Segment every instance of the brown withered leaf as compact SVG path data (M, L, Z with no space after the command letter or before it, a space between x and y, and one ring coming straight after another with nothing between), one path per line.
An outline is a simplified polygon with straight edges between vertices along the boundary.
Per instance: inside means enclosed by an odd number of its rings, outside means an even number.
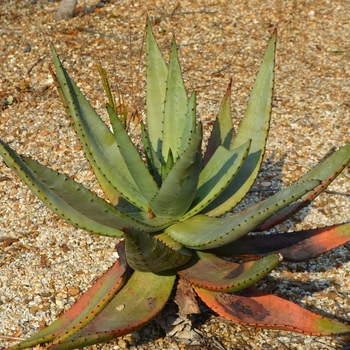
M41 261L41 266L45 267L45 266L49 265L47 264L49 263L47 259L47 255L46 254L42 254L40 259Z
M180 278L178 283L175 297L175 301L177 304L179 308L179 312L180 316L185 317L186 315L193 314L199 314L200 310L198 304L196 300L196 294L193 289L190 283L184 279Z
M66 253L72 250L65 244L63 244L60 246L61 248L64 252L65 253Z
M0 242L2 242L1 247L2 249L6 249L4 248L11 246L14 242L18 242L19 240L19 239L8 237L0 237Z

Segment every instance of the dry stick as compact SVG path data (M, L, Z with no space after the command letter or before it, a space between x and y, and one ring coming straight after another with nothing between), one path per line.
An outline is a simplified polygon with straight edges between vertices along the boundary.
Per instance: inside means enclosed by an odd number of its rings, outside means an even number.
M21 341L25 340L25 338L19 337L10 336L4 335L0 335L0 339L3 339L11 341Z
M174 13L171 15L180 15L195 14L199 13L200 14L215 14L219 11L213 10L206 10L202 9L204 10L195 11L191 11L181 12Z
M29 69L27 73L28 76L34 68L40 63L44 60L45 56L44 54L44 56L38 59Z
M220 69L215 71L211 73L211 75L215 75L220 73L225 70L231 66L231 63L228 64Z
M180 7L182 5L178 2L177 2L173 10L170 15L171 18Z

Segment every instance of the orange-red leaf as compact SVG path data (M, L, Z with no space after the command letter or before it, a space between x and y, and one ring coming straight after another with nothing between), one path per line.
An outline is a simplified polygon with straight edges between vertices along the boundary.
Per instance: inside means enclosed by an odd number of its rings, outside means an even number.
M316 257L350 241L350 223L342 224L297 232L269 235L264 235L246 236L228 245L216 249L216 251L229 256L238 256L255 257L267 255L274 253L280 253L285 261L305 261Z
M210 253L197 251L195 257L183 268L178 268L178 274L183 278L187 280L194 285L200 287L210 290L224 292L232 292L241 290L248 287L263 278L277 266L282 260L281 254L274 254L261 258L263 259L241 263L235 263L216 256Z
M176 274L158 274L135 271L125 285L107 306L103 310L97 317L67 340L61 343L53 345L48 349L53 350L66 350L80 348L90 345L107 342L114 338L127 334L143 326L157 315L162 309L166 303L171 293L175 280Z
M212 309L220 315L229 320L237 323L250 326L285 330L307 334L315 336L341 334L350 332L350 325L345 324L322 316L312 312L296 304L271 294L252 288L246 289L236 294L221 293L209 291L195 286L195 290L200 298Z
M127 267L124 246L124 242L120 242L117 246L119 257L113 266L101 276L89 290L81 296L79 300L67 311L59 318L49 326L30 338L10 348L12 350L17 350L29 348L39 344L45 343L55 340L60 341L66 337L70 337L77 332L99 314L122 286L124 282L124 275Z

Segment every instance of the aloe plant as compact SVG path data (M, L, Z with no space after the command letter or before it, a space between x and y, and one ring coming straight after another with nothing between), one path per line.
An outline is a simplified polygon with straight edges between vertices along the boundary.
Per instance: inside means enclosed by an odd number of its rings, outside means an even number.
M10 349L22 349L48 342L48 349L72 349L109 340L128 333L143 326L159 313L169 298L177 281L186 281L202 300L216 312L229 320L246 325L282 329L314 335L330 335L350 332L350 325L311 312L291 302L256 289L253 285L277 266L282 260L300 261L313 258L350 240L350 223L286 234L270 235L247 235L251 232L260 232L276 225L306 206L330 184L350 162L350 144L341 148L316 166L297 182L240 213L231 214L233 209L248 193L257 177L264 155L270 120L273 91L276 31L272 34L252 91L245 114L236 133L233 126L230 109L230 83L224 96L205 151L202 150L202 124L196 120L196 93L188 97L182 78L175 39L171 43L169 63L165 61L155 40L149 20L146 29L147 85L146 90L147 124L141 123L143 149L141 155L134 145L125 126L125 116L117 113L106 77L104 83L110 102L107 106L111 129L99 117L66 71L52 47L52 53L56 73L52 73L58 91L88 160L107 199L102 199L68 177L48 168L29 158L18 154L4 142L0 142L0 153L6 163L51 210L68 222L91 233L122 239L117 246L119 259L71 308L50 326ZM239 263L226 257L240 258Z

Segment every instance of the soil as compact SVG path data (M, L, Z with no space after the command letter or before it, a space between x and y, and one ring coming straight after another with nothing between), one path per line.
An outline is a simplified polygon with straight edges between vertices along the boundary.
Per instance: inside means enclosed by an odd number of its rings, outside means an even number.
M105 118L105 98L97 70L100 64L106 70L115 93L122 92L133 122L143 117L145 108L144 31L146 16L150 18L159 45L166 57L172 36L176 35L181 64L187 89L197 91L198 115L206 128L210 128L228 83L232 77L232 110L236 127L242 116L268 40L274 28L278 29L277 55L274 106L265 162L252 194L240 205L240 209L267 196L275 189L291 184L327 155L350 141L350 3L346 1L245 0L157 1L94 0L78 1L76 16L70 20L58 22L54 19L60 2L49 0L0 0L0 98L1 108L0 137L19 152L31 156L44 164L69 175L90 189L100 193L54 87L48 68L52 65L49 45L53 44L67 69L99 113ZM65 223L43 206L4 164L0 164L0 347L14 345L17 338L26 338L51 322L71 305L115 260L115 241L104 237L92 236ZM315 337L289 332L245 327L225 321L201 305L202 315L193 317L192 330L185 321L179 330L196 331L199 337L197 342L166 335L157 322L150 323L145 329L107 344L91 346L86 349L316 349L350 349L349 337ZM316 311L350 322L350 278L349 243L308 263L288 264L283 262L259 287ZM312 205L277 229L283 231L305 229L349 221L350 195L349 168ZM140 135L134 130L135 140Z

